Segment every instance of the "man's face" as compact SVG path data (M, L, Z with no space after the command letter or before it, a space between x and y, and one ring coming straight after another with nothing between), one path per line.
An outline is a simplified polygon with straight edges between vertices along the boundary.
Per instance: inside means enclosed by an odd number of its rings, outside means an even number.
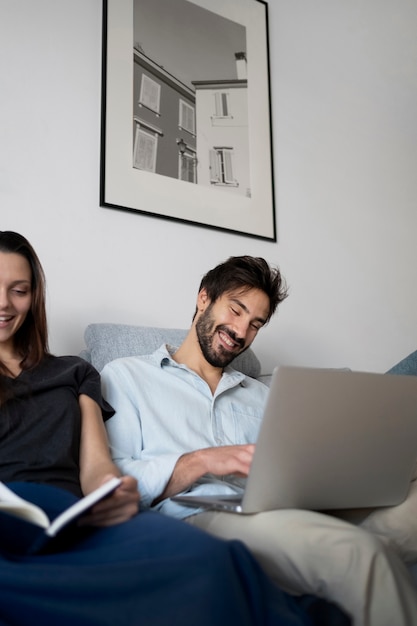
M213 303L209 300L204 290L200 292L198 301L199 315L196 321L196 332L200 347L206 360L214 367L225 367L239 354L246 350L251 345L259 330L265 323L269 312L269 298L263 291L254 288L247 291L240 290L226 293L221 296Z

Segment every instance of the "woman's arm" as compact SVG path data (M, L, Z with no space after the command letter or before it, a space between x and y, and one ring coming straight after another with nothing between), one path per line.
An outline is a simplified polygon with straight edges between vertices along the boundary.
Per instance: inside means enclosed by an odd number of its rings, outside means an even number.
M112 460L110 455L107 437L101 414L100 408L95 401L85 394L80 394L79 399L81 414L80 469L80 482L83 493L87 494L114 476L121 476L120 472ZM139 506L139 495L136 480L130 476L122 476L122 483L111 496L97 504L88 515L84 516L82 523L103 526L115 524L125 521L137 513Z

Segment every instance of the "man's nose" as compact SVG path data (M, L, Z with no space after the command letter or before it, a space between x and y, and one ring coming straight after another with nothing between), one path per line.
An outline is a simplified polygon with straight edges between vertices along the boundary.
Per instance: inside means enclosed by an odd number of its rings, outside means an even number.
M241 318L238 321L235 326L236 333L238 338L241 339L245 340L249 327L249 321L245 319Z

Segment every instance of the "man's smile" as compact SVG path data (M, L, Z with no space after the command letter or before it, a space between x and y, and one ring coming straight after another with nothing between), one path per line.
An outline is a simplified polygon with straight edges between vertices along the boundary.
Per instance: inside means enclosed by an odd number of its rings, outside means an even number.
M233 338L230 333L222 329L218 329L218 334L221 341L224 346L228 349L232 350L238 348L243 348L243 340Z

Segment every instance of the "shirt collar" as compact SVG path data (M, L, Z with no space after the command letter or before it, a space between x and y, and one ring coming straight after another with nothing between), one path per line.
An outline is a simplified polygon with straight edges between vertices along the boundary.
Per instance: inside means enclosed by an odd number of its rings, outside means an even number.
M199 375L184 364L181 364L175 361L172 357L177 348L168 344L162 344L160 348L156 351L155 356L157 357L157 361L161 368L167 365L185 370L197 376ZM228 366L224 369L221 381L221 387L229 388L237 385L238 384L245 386L246 375L230 366Z

